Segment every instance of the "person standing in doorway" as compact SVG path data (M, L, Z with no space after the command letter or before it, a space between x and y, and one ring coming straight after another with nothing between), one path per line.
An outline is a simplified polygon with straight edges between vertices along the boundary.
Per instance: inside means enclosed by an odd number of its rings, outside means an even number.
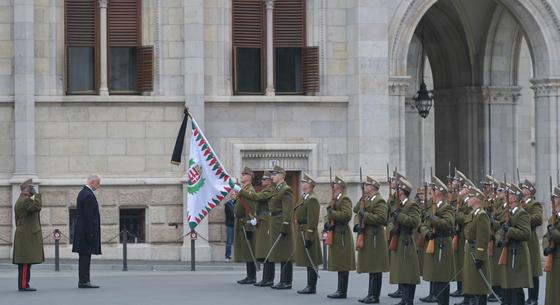
M231 259L232 248L234 236L234 224L235 220L234 213L234 206L235 200L230 200L226 202L224 210L225 212L226 239L225 256L225 261L230 263Z

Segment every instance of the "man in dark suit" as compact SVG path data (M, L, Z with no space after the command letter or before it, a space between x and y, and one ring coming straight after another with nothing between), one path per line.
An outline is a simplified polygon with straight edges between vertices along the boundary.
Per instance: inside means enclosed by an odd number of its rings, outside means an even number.
M79 254L79 279L78 288L99 288L99 286L92 285L90 281L90 269L91 255L101 255L100 218L98 203L94 191L98 189L100 185L100 177L97 175L92 175L87 179L87 183L79 193L77 199L77 217L75 227L73 246L72 251Z

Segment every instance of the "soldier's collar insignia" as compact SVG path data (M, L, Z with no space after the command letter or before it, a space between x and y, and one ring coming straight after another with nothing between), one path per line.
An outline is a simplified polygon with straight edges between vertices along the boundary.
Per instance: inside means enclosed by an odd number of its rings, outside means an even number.
M339 193L336 198L336 200L340 200L341 196L342 198L342 193Z

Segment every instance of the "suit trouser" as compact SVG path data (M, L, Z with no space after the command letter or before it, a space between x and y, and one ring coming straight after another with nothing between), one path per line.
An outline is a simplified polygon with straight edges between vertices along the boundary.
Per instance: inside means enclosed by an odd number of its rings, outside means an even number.
M91 282L90 281L90 270L91 258L91 254L87 254L79 253L79 283L83 284Z
M29 264L18 264L18 289L30 288L29 287L30 275L30 271L31 265Z

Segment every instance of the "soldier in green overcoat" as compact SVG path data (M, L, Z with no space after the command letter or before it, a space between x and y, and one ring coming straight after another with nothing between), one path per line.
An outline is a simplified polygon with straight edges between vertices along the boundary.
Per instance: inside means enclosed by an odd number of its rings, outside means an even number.
M363 247L357 250L358 254L357 269L357 273L369 273L369 280L368 293L366 297L359 300L359 302L368 304L375 303L379 303L379 299L382 286L382 272L387 272L389 269L385 228L388 214L388 209L387 204L382 196L379 192L380 186L380 182L367 175L364 187L364 197L355 205L354 210L357 222L354 228L354 232L363 235Z
M528 243L531 264L533 283L533 288L528 289L528 298L525 305L538 305L539 287L539 277L543 275L541 261L541 251L537 229L539 227L543 224L544 218L542 204L535 200L536 189L531 181L526 179L521 185L521 187L523 194L523 207L530 214L531 233L531 237Z
M310 175L304 173L301 181L302 185L303 195L295 209L295 214L298 227L297 233L295 237L296 243L295 261L297 266L302 266L307 268L307 286L303 289L296 292L300 294L315 294L318 275L318 267L322 260L321 245L318 232L318 226L320 209L320 205L318 199L314 193L315 181Z
M341 178L336 176L333 185L332 184L334 196L327 208L327 214L325 222L327 231L333 231L333 241L328 250L328 270L338 272L338 287L335 293L327 295L328 298L339 299L346 298L347 294L349 271L355 270L355 252L354 243L351 230L349 224L352 218L352 202L345 192L346 186L346 182Z
M448 189L446 185L437 177L433 176L431 181L432 193L431 207L424 216L426 220L420 231L425 237L427 244L433 243L433 253L425 253L423 257L424 261L424 267L423 276L424 280L432 282L436 300L439 305L449 304L449 282L452 281L455 273L454 264L454 255L451 241L454 222L454 214L453 209L446 201Z
M389 186L389 194L387 202L388 206L388 216L386 229L387 241L388 243L391 239L391 232L393 232L394 225L392 217L389 217L396 209L399 202L397 198L396 185L397 187L397 181L402 175L394 170L392 177L389 178L390 183ZM389 297L394 298L402 298L402 292L399 285L395 291L388 294ZM390 263L391 254L390 250L388 248L388 257Z
M464 224L465 226L466 250L463 265L463 284L464 294L472 299L474 304L483 305L487 305L487 296L490 291L490 270L488 252L488 244L490 240L490 219L482 204L485 199L483 192L476 188L472 188L467 195L468 204L472 211L465 218Z
M529 213L522 208L520 204L522 197L522 192L517 185L511 184L507 191L507 200L509 204L509 210L506 215L507 222L503 224L500 235L506 238L499 241L509 248L508 254L507 265L501 265L502 281L502 286L505 304L523 304L525 300L523 288L532 288L532 273L527 242L530 240L531 230Z
M261 185L263 188L258 192L249 192L245 190L241 190L239 193L240 196L256 202L256 214L257 224L255 232L256 237L255 238L256 243L255 248L255 256L258 261L264 261L271 245L271 238L269 233L270 219L270 213L268 204L270 199L274 193L274 186L272 182L270 171L265 171L261 179ZM274 262L265 262L263 268L262 281L253 284L258 287L269 287L273 285L275 274Z
M238 195L236 199L235 207L234 211L235 215L234 232L234 262L245 262L247 275L244 279L237 281L238 284L252 284L256 283L256 260L254 255L255 251L256 239L254 235L255 227L258 223L255 217L256 203L252 200L243 197ZM245 167L241 174L241 186L243 191L248 192L254 192L254 188L251 184L254 176L253 172L250 168Z
M275 166L272 172L272 179L275 186L275 191L269 202L269 208L271 213L270 232L272 243L268 260L272 262L280 262L281 266L281 274L280 282L270 287L274 289L292 289L292 280L293 268L292 261L294 253L294 239L292 225L292 217L294 201L292 190L285 181L286 172L281 166Z
M431 188L428 187L428 182L424 182L424 186L417 188L417 192L415 198L419 205L421 210L421 221L420 225L416 231L415 238L417 247L417 251L419 263L420 275L422 278L423 274L424 265L425 245L426 247L425 231L423 235L422 232L426 225L426 221L425 217L429 212L431 207L427 203L432 194ZM428 296L419 298L421 302L429 303L433 303L437 302L436 295L437 292L434 292L434 286L432 282L430 282L430 287ZM428 196L424 195L427 191Z
M560 186L556 186L553 191L552 198L554 206L552 210L553 214L549 220L549 224L547 227L547 233L545 234L543 244L544 254L548 260L551 255L552 257L552 268L548 273L547 271L546 280L545 305L553 305L560 304L560 224Z
M401 177L398 181L397 192L398 198L397 209L390 216L393 220L395 225L391 234L397 242L396 248L391 248L390 271L390 284L399 284L402 295L400 304L403 305L413 304L416 285L420 283L420 273L415 241L413 239L413 231L417 230L420 223L420 208L416 202L409 197L412 190L412 186L405 177Z
M13 254L13 264L18 264L18 287L19 291L37 291L29 286L30 278L30 269L32 264L39 264L44 262L43 238L41 229L40 214L42 207L41 195L35 191L31 179L23 182L20 186L21 193L15 204L14 209L16 228L14 239Z
M497 182L496 198L490 201L491 207L489 215L490 216L491 236L491 245L493 248L489 250L491 281L492 288L500 298L502 297L501 284L501 267L498 263L502 248L498 241L500 238L499 233L501 226L505 221L505 210L509 207L505 199L505 190L507 187L504 182ZM493 294L488 297L488 302L499 302L498 301Z

